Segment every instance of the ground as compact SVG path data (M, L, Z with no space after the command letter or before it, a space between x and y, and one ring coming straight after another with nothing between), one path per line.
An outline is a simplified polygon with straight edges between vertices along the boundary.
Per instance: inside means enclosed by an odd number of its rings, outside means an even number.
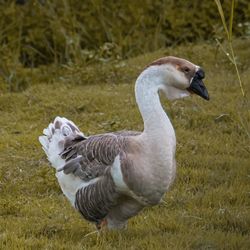
M234 68L229 62L227 57L213 44L204 43L171 48L144 55L124 61L86 65L45 66L38 69L26 69L16 65L16 78L13 86L6 85L6 80L0 79L0 226L0 249L250 249L250 202L249 198L250 184L250 158L249 135L250 127L249 98L242 97ZM74 121L86 135L125 129L134 130L142 130L142 121L134 99L134 82L139 72L150 62L165 55L174 55L186 58L203 67L206 73L205 83L212 99L208 102L197 96L190 97L170 103L162 97L162 102L173 123L177 138L177 178L170 191L165 195L164 200L160 205L146 209L136 217L130 220L126 231L107 232L88 234L95 230L94 226L84 220L71 206L62 193L57 182L54 169L50 167L38 141L38 137L42 131L57 115L64 116ZM242 39L234 43L238 63L245 90L249 97L250 91L250 41ZM11 92L7 89L16 90Z

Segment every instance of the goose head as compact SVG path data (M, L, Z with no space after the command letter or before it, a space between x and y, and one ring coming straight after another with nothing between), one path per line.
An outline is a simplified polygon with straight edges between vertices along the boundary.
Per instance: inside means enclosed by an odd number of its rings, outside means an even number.
M198 95L207 100L209 100L208 92L202 80L205 78L205 73L202 68L184 59L171 56L167 56L169 57L164 57L157 60L148 65L145 71L146 71L149 78L153 77L158 85L158 89L162 90L165 94L168 99L171 100L182 98L194 93Z

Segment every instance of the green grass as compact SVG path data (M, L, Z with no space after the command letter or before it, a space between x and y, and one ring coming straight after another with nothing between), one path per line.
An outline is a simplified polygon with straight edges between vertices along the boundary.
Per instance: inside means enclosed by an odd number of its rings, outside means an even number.
M0 249L250 249L250 201L249 197L250 185L250 152L248 132L250 128L249 99L242 100L240 89L233 67L223 53L212 44L191 45L171 48L144 55L125 61L86 66L78 64L60 68L53 66L34 69L12 68L17 71L16 81L20 83L15 92L9 92L7 82L0 78L0 244ZM135 103L133 90L136 77L146 64L159 57L172 54L186 58L203 67L206 72L206 84L212 100L207 102L196 96L171 103L162 98L162 102L174 125L177 136L177 160L178 166L176 182L164 198L165 202L155 207L146 209L138 216L129 221L128 229L123 231L86 235L94 230L94 226L83 220L63 196L58 184L53 170L49 165L38 141L38 137L42 131L56 115L64 116L74 121L87 135L122 129L142 130L142 122ZM234 45L240 72L247 96L250 91L250 40L237 40ZM240 125L243 119L245 128Z
M72 62L108 60L116 58L127 58L144 53L154 51L163 47L209 39L216 37L219 41L223 40L222 30L224 26L220 23L220 19L215 1L182 1L142 0L112 1L94 0L88 1L68 0L54 0L28 1L23 5L16 4L11 0L1 1L0 8L0 53L1 57L0 66L1 75L1 62L6 61L14 64L18 61L27 67L32 67L40 65L55 63L67 63ZM250 32L250 4L249 0L236 0L234 11L233 33L237 36L249 36ZM222 1L222 7L225 13L225 20L230 17L230 1Z

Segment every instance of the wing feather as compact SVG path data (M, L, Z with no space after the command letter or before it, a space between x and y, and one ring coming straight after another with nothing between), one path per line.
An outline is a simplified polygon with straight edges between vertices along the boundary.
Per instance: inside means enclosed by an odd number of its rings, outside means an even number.
M81 213L84 218L90 221L94 222L98 224L104 219L112 208L116 206L119 195L115 188L113 180L109 172L104 176L100 177L100 179L94 183L87 186L87 187L79 189L76 194L75 206L77 210Z
M98 135L82 138L76 137L70 137L66 139L65 144L64 150L61 154L62 158L66 160L66 164L58 171L64 171L65 174L69 174L71 173L77 176L86 181L103 175L107 168L112 165L116 156L122 151L126 150L128 139L129 137L139 135L139 132L129 131L118 131L120 132Z
M118 190L111 174L111 168L117 155L126 155L124 153L128 145L129 137L138 135L141 133L128 131L123 131L121 132L113 133L93 136L82 139L78 138L67 138L65 144L66 146L61 154L62 158L66 159L66 164L58 171L64 171L65 174L72 174L80 178L85 181L90 181L90 184L78 190L76 194L75 205L76 209L80 212L85 219L94 222L98 225L117 204L122 195ZM126 160L123 156L122 161Z

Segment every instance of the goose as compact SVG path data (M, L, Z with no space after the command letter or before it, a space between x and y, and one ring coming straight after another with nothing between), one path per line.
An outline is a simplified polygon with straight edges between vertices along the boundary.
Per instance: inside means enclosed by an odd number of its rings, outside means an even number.
M209 101L208 92L203 82L205 74L202 68L184 59L171 56L167 56L159 59L146 66L137 79L135 85L135 98L144 123L144 128L143 132L127 131L122 131L89 136L85 136L73 122L63 117L56 117L53 123L43 130L43 135L38 138L50 163L56 170L56 176L62 191L75 209L87 220L95 224L97 228L118 229L126 228L128 219L138 214L143 208L156 205L160 203L164 194L168 191L175 178L176 172L176 162L175 158L176 144L176 138L174 129L160 102L159 92L163 92L168 100L173 100L182 98L194 93Z

